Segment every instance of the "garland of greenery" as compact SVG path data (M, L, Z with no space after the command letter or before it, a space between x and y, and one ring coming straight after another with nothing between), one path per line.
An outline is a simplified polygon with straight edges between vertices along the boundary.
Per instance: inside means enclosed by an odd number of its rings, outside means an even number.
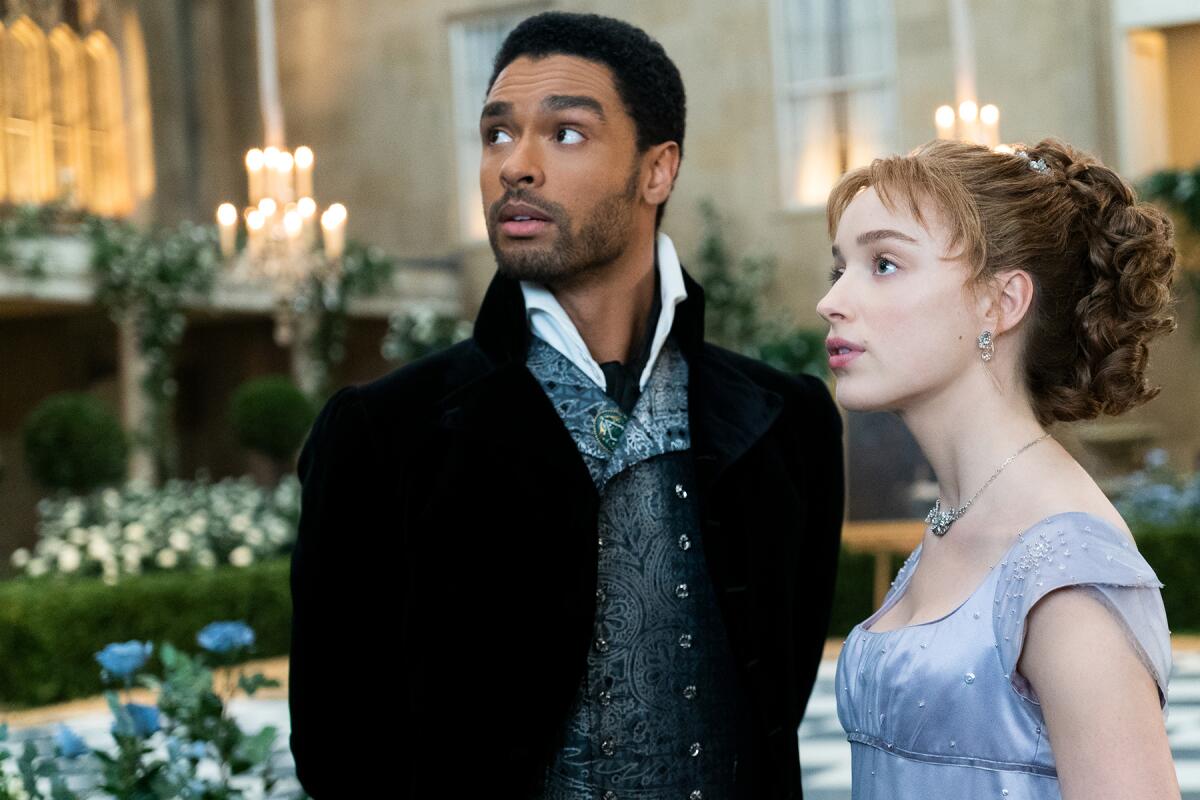
M221 263L214 228L185 222L173 230L146 234L125 222L89 216L83 228L93 244L92 268L96 281L96 298L118 324L131 321L135 328L138 348L147 365L140 385L149 409L138 429L132 432L136 443L150 451L159 475L174 474L176 457L170 422L170 406L178 388L173 377L176 353L186 326L185 306L209 296Z

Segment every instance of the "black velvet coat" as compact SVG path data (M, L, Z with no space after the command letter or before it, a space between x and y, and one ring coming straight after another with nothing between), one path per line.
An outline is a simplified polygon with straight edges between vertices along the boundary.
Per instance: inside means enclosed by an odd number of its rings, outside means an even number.
M407 365L372 383L340 390L323 408L302 451L298 470L303 484L301 520L290 574L294 610L290 673L291 745L300 781L313 798L397 798L519 797L537 787L585 668L595 612L598 494L570 435L524 362L529 333L519 282L496 275L486 293L471 339ZM704 551L742 679L752 701L752 798L801 798L796 732L815 679L830 614L843 510L841 420L822 381L787 374L703 341L704 291L684 272L688 298L677 307L672 329L689 363L689 414Z

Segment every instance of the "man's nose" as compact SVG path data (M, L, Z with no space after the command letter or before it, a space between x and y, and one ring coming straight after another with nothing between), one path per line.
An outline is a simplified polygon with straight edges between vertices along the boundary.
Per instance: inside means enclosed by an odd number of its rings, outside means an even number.
M544 174L536 141L526 136L516 142L501 166L500 178L506 188L531 187L540 186L544 181Z

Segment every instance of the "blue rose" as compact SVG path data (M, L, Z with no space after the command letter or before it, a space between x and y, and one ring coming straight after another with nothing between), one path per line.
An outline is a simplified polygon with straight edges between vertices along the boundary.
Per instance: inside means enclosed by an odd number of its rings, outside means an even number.
M127 680L146 663L153 651L153 644L149 642L139 642L134 640L123 643L112 643L108 645L101 651L95 654L96 659L106 673L121 679Z
M255 642L255 635L253 630L242 621L221 621L211 623L201 630L197 636L197 641L202 648L211 652L222 654L253 646Z
M55 735L55 743L61 755L69 760L89 753L90 749L81 737L64 724L60 723Z
M158 707L129 703L123 706L124 713L114 723L111 730L114 735L136 736L142 738L149 737L160 729L160 713Z

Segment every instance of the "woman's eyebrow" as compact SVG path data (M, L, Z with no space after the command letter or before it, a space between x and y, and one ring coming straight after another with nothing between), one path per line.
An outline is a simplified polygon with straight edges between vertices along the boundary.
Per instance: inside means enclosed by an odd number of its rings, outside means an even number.
M909 243L918 244L917 240L901 232L891 229L879 229L865 232L859 235L856 240L858 245L865 245L877 241L888 239L897 239Z

